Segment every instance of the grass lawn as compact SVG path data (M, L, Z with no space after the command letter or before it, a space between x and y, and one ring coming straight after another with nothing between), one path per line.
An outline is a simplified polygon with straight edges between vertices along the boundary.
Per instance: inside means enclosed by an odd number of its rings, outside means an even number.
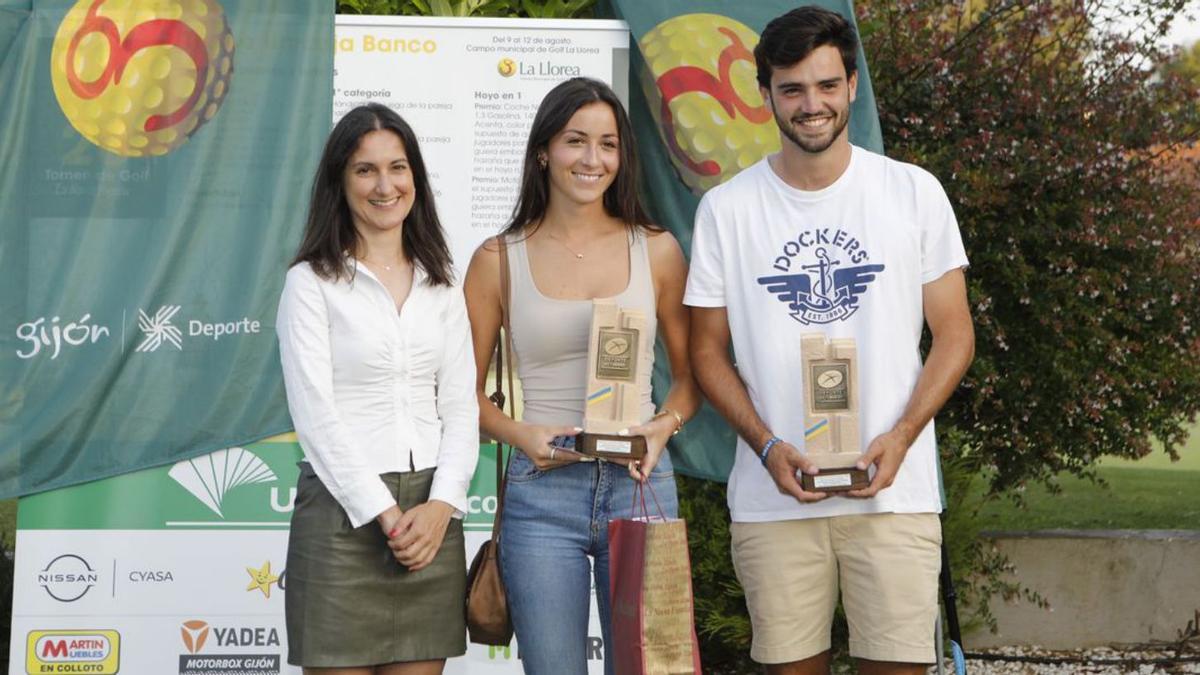
M1155 449L1149 456L1136 460L1129 460L1113 458L1104 458L1100 465L1106 468L1146 468L1191 471L1200 471L1200 423L1193 430L1188 442L1178 450L1180 457L1179 462L1172 462L1169 456L1156 444Z
M1107 487L1090 481L1064 476L1061 480L1062 492L1054 495L1041 486L1029 488L1026 494L1027 509L1020 509L1007 500L992 502L982 508L979 515L981 528L989 530L1087 529L1185 529L1200 530L1200 423L1193 428L1190 439L1179 451L1180 461L1174 462L1158 447L1148 456L1137 461L1109 458L1102 461L1097 473L1107 483Z
M1061 493L1053 494L1041 486L1027 489L1025 508L1018 508L1011 501L1001 500L986 504L978 514L980 528L987 530L1096 529L1200 529L1200 470L1112 467L1104 466L1097 473L1108 483L1107 487L1092 482L1071 477L1061 479Z

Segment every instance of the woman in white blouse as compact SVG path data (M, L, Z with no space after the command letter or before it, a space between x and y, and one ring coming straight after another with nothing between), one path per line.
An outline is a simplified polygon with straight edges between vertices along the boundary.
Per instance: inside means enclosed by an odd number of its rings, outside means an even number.
M465 556L461 519L467 510L467 489L475 467L478 448L478 408L474 390L474 360L462 293L452 285L451 261L416 138L408 124L386 106L370 104L354 109L339 121L328 140L313 185L305 235L284 287L276 322L289 408L304 455L289 540L285 597L290 663L324 672L398 675L441 673L446 658L466 653L463 611Z

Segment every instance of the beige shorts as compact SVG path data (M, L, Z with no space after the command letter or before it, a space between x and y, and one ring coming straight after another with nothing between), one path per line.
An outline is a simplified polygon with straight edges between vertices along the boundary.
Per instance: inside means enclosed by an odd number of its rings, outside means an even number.
M937 513L907 514L886 513L755 523L732 523L732 557L737 576L745 590L753 631L751 658L763 664L789 663L819 654L831 648L830 631L839 588L849 628L849 650L853 657L877 661L932 664L935 660L934 632L938 609L937 596L940 561L941 527Z

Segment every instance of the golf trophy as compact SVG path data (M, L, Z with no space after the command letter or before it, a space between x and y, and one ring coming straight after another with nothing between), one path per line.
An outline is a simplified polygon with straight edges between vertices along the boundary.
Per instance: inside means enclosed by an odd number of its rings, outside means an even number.
M646 319L644 311L622 308L609 300L594 300L588 352L588 376L583 430L575 449L584 454L605 459L641 459L646 451L646 439L642 436L622 436L615 433L641 423L639 411L643 395L637 380L639 369L649 364L648 352L652 347L651 336L646 335Z
M853 338L840 338L827 341L822 333L807 333L801 336L801 351L804 378L804 437L807 457L821 470L818 475L802 474L801 482L804 489L810 492L837 492L866 488L870 482L868 472L855 466L862 453L859 434L859 407L856 346Z

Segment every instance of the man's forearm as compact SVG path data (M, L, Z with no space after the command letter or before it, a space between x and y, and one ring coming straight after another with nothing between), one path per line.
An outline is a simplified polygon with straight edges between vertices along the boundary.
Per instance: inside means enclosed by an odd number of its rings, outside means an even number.
M756 451L773 435L754 408L744 383L737 372L725 351L695 350L692 355L696 378L702 391L716 409L743 439Z
M911 445L919 434L954 392L970 364L974 354L974 334L969 325L963 329L956 330L951 333L935 337L914 389L902 414L892 428L905 436L907 444Z

